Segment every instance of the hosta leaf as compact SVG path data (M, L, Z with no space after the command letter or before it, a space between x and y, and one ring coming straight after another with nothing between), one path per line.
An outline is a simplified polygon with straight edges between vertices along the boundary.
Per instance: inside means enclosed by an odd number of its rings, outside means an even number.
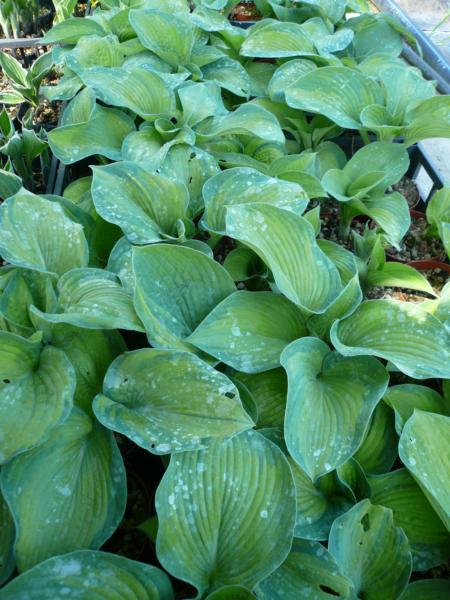
M75 48L65 56L65 62L68 67L77 74L81 74L84 69L88 69L94 67L120 67L123 61L123 54L117 37L112 35L102 37L96 36L81 37Z
M450 497L448 493L450 476L448 465L450 430L450 417L417 410L404 425L399 445L399 455L402 461L419 484L427 498L448 529L450 529Z
M236 289L234 284L227 272L221 265L203 253L189 248L163 244L133 248L133 267L136 279L136 289L134 299L136 311L144 326L152 345L159 347L193 350L192 345L184 341L217 304Z
M254 399L257 407L257 427L282 427L284 423L284 419L287 393L287 378L285 372L282 368L279 368L261 373L255 374L235 373L233 377L244 384Z
M54 427L65 420L71 411L75 385L75 371L63 351L55 348L42 346L39 338L25 339L7 332L0 332L0 436L1 440L0 463L8 462L12 457L33 447L44 441ZM20 435L18 435L17 427L20 422Z
M250 588L280 565L289 551L295 519L295 490L288 464L280 449L257 432L247 431L226 440L214 440L206 450L184 453L172 459L157 491L156 504L159 521L157 544L158 557L163 566L176 577L190 582L202 593L208 589L213 590L223 585L239 584ZM257 478L258 485L252 485Z
M450 399L445 399L433 389L424 385L410 384L403 384L390 387L384 397L384 401L395 410L395 426L398 434L400 436L404 425L413 414L415 409L432 413L450 416Z
M433 296L436 296L434 289L424 275L409 265L395 262L386 262L379 270L369 270L367 275L366 282L369 287L379 286L386 287L398 287L417 290L425 292ZM397 242L401 239L397 237Z
M352 600L355 596L351 580L344 576L334 558L322 545L317 542L305 540L295 539L288 557L282 565L265 579L260 582L256 588L257 598L261 600L294 600L298 598L312 598L316 600L329 600L333 595L346 600Z
M44 39L46 43L56 43L75 44L81 37L96 35L102 36L106 34L106 31L100 22L92 18L73 17L58 23L48 31L43 39Z
M298 538L317 540L327 540L332 524L336 518L347 511L354 503L354 498L348 487L343 484L338 477L336 471L326 474L313 483L308 475L293 459L289 459L291 469L296 489L297 509L297 515L294 536Z
M173 93L163 79L156 73L144 68L137 68L130 70L119 67L110 68L102 67L94 67L83 71L80 75L85 85L92 89L98 99L108 105L127 108L145 119L153 119L159 116L171 114L175 107L175 101Z
M188 21L177 16L173 15L157 10L131 10L129 16L130 22L140 41L143 45L173 67L177 68L181 66L187 65L190 61L192 51L195 40L194 29Z
M13 549L15 534L15 529L13 519L8 507L0 491L0 530L2 533L0 537L0 585L9 578L14 569L14 558Z
M367 474L374 474L385 473L390 470L397 456L398 439L395 428L395 418L393 410L387 406L384 402L380 402L375 409L362 444L353 456Z
M394 600L400 597L407 584L411 571L411 557L408 541L402 529L394 525L392 511L381 506L373 506L369 500L363 500L343 515L337 518L333 524L330 535L328 548L340 567L342 573L353 581L357 598L362 596L367 600Z
M204 79L216 82L220 87L229 91L239 96L245 97L249 97L251 83L250 78L247 72L239 62L228 57L224 57L209 64L202 67L202 71Z
M383 102L383 95L381 90L373 80L358 71L345 67L335 67L331 66L317 69L306 74L286 90L286 102L291 107L323 115L342 127L352 129L357 129L361 127L360 120L360 113L367 105L381 103Z
M120 356L110 367L105 378L102 395L98 395L94 402L94 410L97 417L108 428L125 435L144 448L156 454L164 454L202 448L214 437L226 437L252 427L253 423L247 416L240 401L238 391L231 381L191 353L166 350L144 349Z
M93 107L88 106L88 110L83 109L83 114L74 119L69 117L67 122L63 122L62 126L55 128L48 133L48 141L53 154L65 164L70 164L95 154L99 154L113 160L120 160L123 140L135 129L132 118L124 112L114 108L108 108L94 103ZM69 103L64 114L66 114L71 105ZM79 96L89 89L86 88Z
M382 196L364 199L363 201L352 201L344 205L343 212L344 218L348 217L348 220L357 215L366 215L375 221L384 231L390 243L398 248L401 242L410 227L411 221L408 204L405 198L399 192L394 193Z
M111 251L108 259L107 270L116 274L119 278L123 287L129 294L134 295L135 281L132 265L132 246L124 235L117 242Z
M240 52L243 56L254 57L273 58L290 57L308 55L315 55L316 51L312 42L302 26L296 23L269 21L252 30L242 45Z
M58 301L59 305L57 313L40 313L43 318L52 323L62 323L92 329L122 329L136 331L145 331L134 309L132 298L123 288L117 276L103 269L85 268L87 269L75 269L65 274L58 282Z
M49 274L60 275L73 268L86 266L88 262L88 249L82 226L70 220L65 214L63 209L58 203L49 201L39 196L23 191L7 199L0 208L0 254L6 261L21 267Z
M298 184L279 180L265 175L251 168L234 168L223 171L207 181L203 188L203 196L205 203L205 211L202 222L208 230L224 234L226 229L226 212L228 207L235 204L244 204L256 202L271 204L299 214L303 213L308 203L308 199L304 191Z
M347 356L368 355L378 356L394 363L401 371L410 376L419 379L434 377L450 378L450 354L449 333L438 319L413 304L391 300L370 300L362 303L350 317L336 322L331 329L331 339L333 344L340 353Z
M207 596L206 600L249 600L256 599L256 596L253 595L251 591L241 586L223 586L216 591L211 594Z
M132 162L120 162L93 169L92 196L97 212L106 220L120 226L131 243L140 244L147 244L170 238L177 239L181 219L185 218L189 199L187 188L182 184L160 175L153 175L137 164Z
M437 95L422 102L409 113L410 123L404 130L405 140L405 144L409 146L418 141L429 138L438 137L450 137L450 125L449 121L450 107L449 96L439 96Z
M419 580L409 584L401 600L422 600L426 598L428 600L446 600L450 588L448 580L444 579L427 579L423 580Z
M160 173L169 178L180 182L187 186L189 193L189 216L194 218L203 208L202 188L205 182L219 172L219 167L217 162L212 155L197 147L194 147L183 144L177 144L170 148L160 167Z
M228 235L245 243L257 252L271 270L278 288L290 300L306 310L317 313L323 313L338 295L341 289L341 283L338 270L317 245L312 227L306 219L291 212L268 205L260 204L249 204L240 206L232 206L227 210L226 227Z
M288 87L293 84L305 74L317 68L314 62L304 59L295 59L286 62L277 68L270 81L268 88L268 92L271 99L276 102L285 102L285 92Z
M46 442L16 458L2 469L1 484L5 498L13 514L17 530L15 546L16 559L19 571L24 571L51 556L82 548L98 548L112 535L122 518L126 501L126 480L123 462L112 433L93 421L81 410L74 408L70 417L61 425L53 429ZM28 510L31 504L34 511Z
M406 469L400 469L389 473L368 478L371 491L371 502L385 506L393 511L395 524L403 529L409 541L413 558L413 569L421 571L426 570L445 562L450 554L450 537L444 525L436 514L417 484Z
M288 375L288 396L285 425L286 444L292 457L308 474L312 480L331 471L348 460L360 445L375 407L387 388L388 382L388 375L382 364L370 357L346 358L330 351L325 343L315 338L308 337L294 342L283 351L281 362Z
M49 558L13 580L1 592L2 600L52 600L65 597L87 600L94 598L98 600L113 600L117 598L138 598L142 600L173 600L173 593L170 581L164 572L157 568L147 564L134 561L119 555L90 550L81 550Z
M201 141L215 138L219 136L240 135L250 135L265 140L273 142L285 143L285 137L277 119L272 113L257 104L247 103L240 106L234 111L222 116L211 117L200 124L196 129L197 136Z
M50 323L43 319L36 311L32 311L32 320L35 324L36 328L42 331L44 343L64 351L74 368L76 375L76 386L74 398L74 403L89 413L94 396L101 391L103 379L107 369L114 358L125 350L125 345L119 333L115 331L84 329L65 324L56 324Z
M195 83L188 82L178 90L178 95L181 105L183 118L182 119L183 123L193 127L209 117L219 114L226 114L226 110L223 103L219 86L213 82Z
M305 319L299 308L282 296L268 292L258 292L238 291L227 297L206 317L189 337L188 341L200 349L239 371L250 373L256 373L276 368L280 363L280 354L288 343L306 334Z
M20 177L11 172L0 169L0 199L3 200L15 194L19 191L22 186L22 181Z

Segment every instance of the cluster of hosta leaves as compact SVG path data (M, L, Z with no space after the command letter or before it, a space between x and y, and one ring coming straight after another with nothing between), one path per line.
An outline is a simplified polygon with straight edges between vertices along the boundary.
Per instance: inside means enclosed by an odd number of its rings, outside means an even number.
M0 207L0 254L6 263L0 270L0 578L6 582L16 567L19 574L0 590L0 599L106 598L173 599L170 577L158 568L99 550L121 523L127 500L125 467L115 438L118 433L168 465L154 497L158 521L156 553L165 572L196 587L197 598L278 600L316 599L415 600L448 597L444 580L410 581L410 577L444 563L450 554L450 451L450 283L437 296L427 279L408 265L386 262L385 247L399 247L411 223L406 199L391 188L409 169L408 146L421 138L449 135L450 98L434 95L434 86L400 60L404 30L382 14L345 19L346 12L364 8L359 0L260 1L257 5L266 18L247 30L233 27L224 15L236 2L198 0L192 13L184 0L108 0L90 18L65 20L48 33L54 60L65 73L58 85L43 90L49 98L69 100L60 125L47 135L51 151L65 164L93 173L70 182L62 196L33 194L24 187L12 189ZM320 202L339 205L342 234L346 236L356 215L374 225L354 237L355 252L320 235ZM444 188L427 207L430 227L449 249L450 195ZM429 295L421 304L366 298L371 286L408 287ZM351 155L342 142L346 130L358 130L367 144Z

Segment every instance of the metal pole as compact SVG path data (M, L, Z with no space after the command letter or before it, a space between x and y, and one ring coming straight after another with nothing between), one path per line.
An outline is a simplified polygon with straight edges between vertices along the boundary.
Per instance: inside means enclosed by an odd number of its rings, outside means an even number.
M401 22L403 26L409 30L411 34L415 37L423 53L423 60L448 84L450 84L450 66L447 60L431 40L428 36L424 35L423 33L397 4L392 0L372 0L373 3L380 11L392 14Z
M437 89L441 94L450 95L450 84L414 51L411 47L406 44L404 44L402 55L409 63L421 70L426 79L433 80L437 83Z

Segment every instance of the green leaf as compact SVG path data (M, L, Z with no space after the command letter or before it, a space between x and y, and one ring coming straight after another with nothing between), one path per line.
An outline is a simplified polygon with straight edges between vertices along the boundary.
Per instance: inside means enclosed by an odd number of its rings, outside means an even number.
M314 46L309 36L305 30L300 24L294 23L271 21L267 21L252 29L241 47L240 54L249 57L276 58L315 55L316 51Z
M122 329L136 331L144 331L142 324L136 314L131 297L122 287L117 276L102 269L87 268L83 269L73 269L60 278L57 285L58 293L58 312L52 313L40 313L42 318L53 323L66 323L70 325L92 329Z
M328 548L340 567L342 573L353 581L357 597L363 597L367 600L394 600L400 597L408 582L411 571L411 557L408 541L403 531L394 524L392 511L381 506L373 506L369 500L364 500L334 521L331 531Z
M196 127L197 138L201 141L214 139L220 136L239 135L249 135L272 142L285 143L285 136L276 117L271 112L256 104L249 103L240 105L236 110L225 115L211 117Z
M159 569L150 565L134 561L116 554L90 550L81 550L49 558L13 580L1 591L3 600L29 600L33 598L44 600L54 600L65 596L82 600L89 600L95 597L102 600L113 600L117 598L139 598L151 600L174 600L172 586L166 574Z
M203 67L202 66L203 79L216 82L222 88L229 91L238 96L247 98L250 94L251 81L248 73L238 61L228 57L223 57Z
M51 30L47 32L43 39L45 43L56 43L75 44L81 37L95 35L102 36L106 34L106 31L100 22L92 18L86 18L71 18L55 25Z
M385 473L390 470L397 457L398 438L396 434L395 425L395 418L393 410L387 406L384 402L380 402L376 407L362 443L354 455L355 460L358 462L367 474L376 474Z
M295 519L295 491L289 466L281 450L257 432L247 431L226 440L213 440L208 449L180 454L172 459L157 491L156 506L160 524L157 540L157 555L164 568L176 577L194 585L202 595L206 590L213 591L221 586L240 584L250 588L280 565L289 552ZM258 486L252 485L256 477Z
M180 222L186 215L189 198L187 188L182 184L160 175L152 175L136 163L126 161L93 168L92 195L96 210L104 219L121 227L131 243L138 244L146 244L160 241L166 239L178 239L180 228L184 228Z
M428 600L446 600L448 596L449 588L448 580L444 579L427 579L423 580L419 580L409 584L401 600L424 600L425 598Z
M450 399L445 399L433 389L426 386L414 384L403 384L390 387L384 397L384 401L395 410L395 425L398 436L400 436L404 425L413 414L415 409L432 413L450 416Z
M433 296L437 296L428 280L418 271L409 265L395 262L386 262L379 270L369 270L367 275L366 284L370 287L380 286L383 287L398 287L416 290L425 292Z
M21 103L26 101L25 97L20 93L16 91L7 91L5 92L1 92L0 95L0 102L3 104L9 105L14 104L21 104Z
M280 354L288 343L306 334L305 319L299 308L282 296L269 292L259 292L237 291L226 298L212 310L187 339L190 343L237 370L249 373L256 373L276 368L280 363Z
M134 299L136 311L144 326L151 344L156 347L181 349L193 351L193 346L185 340L216 305L235 290L234 283L224 268L204 253L185 247L163 244L157 244L144 247L133 247L133 265L136 281L136 289Z
M446 561L450 553L450 540L448 532L442 522L436 514L419 487L406 469L400 469L389 473L368 478L371 491L371 503L379 504L392 510L395 524L403 529L410 543L413 560L413 569L417 571L423 571L434 567Z
M381 90L373 80L358 71L345 67L335 67L331 66L317 69L306 74L286 90L286 102L291 107L323 115L342 127L350 129L361 129L360 114L365 107L371 104L383 104L383 95Z
M15 565L13 549L15 534L15 528L13 519L8 507L0 492L0 529L3 533L0 537L0 585L7 581L12 573Z
M188 20L157 10L131 10L129 16L129 20L141 43L167 63L173 67L186 66L190 62L192 50L195 42L194 29Z
M8 462L12 457L38 445L44 441L53 429L67 418L71 410L75 386L75 371L63 351L50 347L42 347L39 335L28 340L7 332L0 332L0 437L2 441L0 456L0 463ZM20 436L16 429L20 422Z
M293 59L295 60L290 60L279 66L271 78L268 88L268 93L271 99L276 102L284 102L286 89L307 73L316 69L317 67L314 62L306 59Z
M281 362L288 375L288 395L285 425L286 444L292 457L307 473L313 481L343 464L350 458L361 443L374 409L386 390L389 379L385 368L377 361L370 357L346 358L330 351L325 343L315 338L306 337L290 344L282 353Z
M435 414L419 410L415 410L404 426L400 439L399 448L399 457L408 469L447 528L450 529L450 498L448 494L450 474L448 468L448 464L450 432L450 417Z
M279 427L283 427L286 403L287 391L287 378L285 372L282 368L279 368L257 374L235 373L234 378L243 383L246 387L254 399L257 409L257 426L260 428Z
M353 494L338 476L336 471L328 473L313 483L308 475L291 457L289 461L296 488L297 514L294 536L298 538L327 541L332 524L336 518L344 513L353 506L354 502Z
M228 207L237 204L244 204L257 202L270 204L302 215L308 203L308 199L301 186L295 183L285 182L265 175L251 168L232 168L221 172L209 179L203 187L203 196L205 204L205 210L202 223L207 229L216 233L226 234L226 213Z
M256 599L256 596L253 595L251 591L241 586L224 586L218 589L218 590L207 596L206 600L249 600Z
M49 323L42 318L36 310L31 310L31 316L36 328L43 332L43 342L61 350L65 353L75 370L76 376L76 386L74 398L74 403L89 414L94 396L101 391L103 379L107 369L113 359L126 350L125 345L119 333L115 331L84 329L65 324L57 324Z
M143 68L127 69L119 67L93 67L81 72L80 76L84 83L94 92L95 96L107 105L128 108L138 115L145 119L152 119L172 113L175 107L175 100L173 92L165 82L157 73Z
M245 243L256 252L271 270L279 290L289 299L302 308L315 313L323 313L338 295L342 289L338 270L317 245L312 227L306 219L289 211L265 204L248 204L240 206L231 206L227 212L226 225L227 235Z
M97 154L104 156L112 160L120 160L122 144L127 135L135 130L133 120L124 112L114 108L109 108L93 103L74 121L72 117L67 122L63 122L62 126L55 128L48 133L48 139L50 147L54 155L65 164L72 164L84 158ZM75 99L85 92L90 92L86 87ZM70 103L65 111L64 116L70 108Z
M117 37L112 35L104 36L93 36L83 37L79 40L75 48L65 56L65 63L70 69L79 75L81 75L84 69L89 69L95 67L120 67L123 61L123 54Z
M20 177L11 172L1 169L0 170L0 199L3 200L17 193L21 189L22 185L22 181Z
M26 89L29 85L27 78L27 72L16 59L12 56L2 51L0 53L0 66L5 76L16 84L20 86L24 86Z
M73 268L86 266L88 262L88 249L82 226L70 220L65 214L62 208L58 203L49 201L39 196L34 195L24 190L9 198L3 203L0 209L0 254L7 261L20 267L54 275L60 275Z
M299 598L312 598L316 600L329 600L331 596L337 596L345 600L352 600L355 596L351 580L343 575L338 565L331 554L318 542L295 539L291 550L286 560L280 567L257 585L256 591L258 600L293 600Z
M51 556L82 548L99 548L114 532L123 516L126 502L126 480L123 462L112 433L93 421L81 410L74 408L72 414L64 423L53 429L46 441L36 448L18 456L2 469L1 478L2 491L13 515L17 530L15 546L16 559L19 571L24 571ZM31 504L34 511L28 510Z
M405 144L409 146L420 140L437 137L450 137L450 126L449 121L450 107L449 96L439 96L437 95L422 102L415 108L411 110L409 115L410 121L409 125L404 129L405 139Z
M370 300L362 303L350 317L335 322L331 330L330 336L333 344L338 351L346 356L371 355L391 361L400 370L411 377L422 379L433 377L450 378L450 356L449 333L438 319L412 303L400 302L392 300Z
M126 436L137 444L155 454L164 454L204 448L213 438L230 436L251 427L253 423L247 416L242 406L237 389L229 379L191 353L167 350L143 349L122 355L109 368L104 381L103 394L98 395L94 401L94 412L103 425Z

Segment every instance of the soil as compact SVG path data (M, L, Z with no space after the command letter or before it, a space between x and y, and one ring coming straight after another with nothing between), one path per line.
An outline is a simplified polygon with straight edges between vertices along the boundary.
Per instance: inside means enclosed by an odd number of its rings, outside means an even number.
M438 259L445 260L446 254L441 239L427 235L428 224L424 215L422 216L412 216L410 230L404 238L402 242L400 250L393 248L387 250L388 254L394 258L407 262L417 260L426 260L437 257Z
M34 116L34 122L35 126L39 127L43 127L46 129L50 129L57 126L60 113L61 103L59 102L50 102L44 99L43 101L42 99L39 106L36 110Z
M414 208L420 201L420 196L419 191L415 182L411 178L404 176L399 182L391 187L392 191L396 191L400 193L404 196L407 201L410 208Z

